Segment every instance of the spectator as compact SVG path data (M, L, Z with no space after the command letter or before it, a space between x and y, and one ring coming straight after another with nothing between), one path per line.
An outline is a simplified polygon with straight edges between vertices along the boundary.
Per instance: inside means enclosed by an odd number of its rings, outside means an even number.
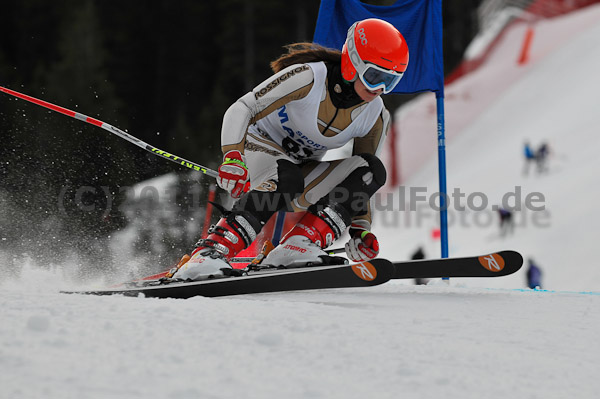
M424 251L422 247L419 247L413 254L411 257L411 260L421 260L426 258ZM418 285L425 285L428 283L428 279L422 278L415 278L415 284Z
M544 141L540 146L536 152L535 157L537 166L537 170L538 174L541 174L547 171L547 167L546 163L550 150L548 143Z
M542 273L541 269L534 263L533 259L530 258L528 261L527 280L527 284L530 289L541 289L542 287L541 281Z

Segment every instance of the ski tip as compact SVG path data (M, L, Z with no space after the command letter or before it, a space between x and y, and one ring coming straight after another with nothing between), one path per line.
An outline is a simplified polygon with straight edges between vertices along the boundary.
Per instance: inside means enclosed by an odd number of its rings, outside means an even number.
M521 268L523 262L523 258L521 254L512 250L506 250L481 256L478 257L479 262L484 268L493 273L513 273Z

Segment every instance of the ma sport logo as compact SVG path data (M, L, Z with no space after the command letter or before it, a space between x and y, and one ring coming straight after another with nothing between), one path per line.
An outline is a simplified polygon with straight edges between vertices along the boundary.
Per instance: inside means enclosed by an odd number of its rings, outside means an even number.
M494 253L489 255L479 257L478 259L482 266L488 270L492 272L499 272L504 268L505 264L504 259L498 254Z

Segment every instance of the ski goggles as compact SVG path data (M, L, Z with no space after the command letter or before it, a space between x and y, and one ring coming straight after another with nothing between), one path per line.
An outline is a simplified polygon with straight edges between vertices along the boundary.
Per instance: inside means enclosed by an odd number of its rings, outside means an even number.
M391 71L372 64L362 64L366 66L362 72L357 68L357 71L361 81L369 90L374 91L382 88L385 95L392 91L402 78L403 73Z

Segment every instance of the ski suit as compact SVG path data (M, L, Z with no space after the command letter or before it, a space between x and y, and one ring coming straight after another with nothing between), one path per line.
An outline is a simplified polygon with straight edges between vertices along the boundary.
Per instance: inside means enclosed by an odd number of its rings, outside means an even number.
M263 226L273 213L281 209L303 211L316 204L339 203L353 220L369 230L371 221L369 199L385 182L385 168L377 157L389 126L390 117L380 97L365 103L355 92L352 84L342 79L339 66L323 62L291 65L260 84L233 104L225 113L222 129L222 153L237 150L244 154L250 177L251 189L234 206L233 211L251 212ZM328 150L342 147L353 139L353 155L348 158L330 161L321 160Z

